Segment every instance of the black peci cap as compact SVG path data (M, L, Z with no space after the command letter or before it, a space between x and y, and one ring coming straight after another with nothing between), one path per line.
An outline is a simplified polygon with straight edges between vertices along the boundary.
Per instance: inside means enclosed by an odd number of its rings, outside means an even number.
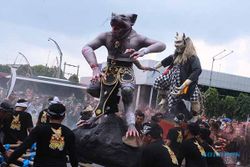
M201 139L202 139L208 143L208 144L212 145L213 143L213 141L210 137L211 131L209 129L205 128L200 128L200 135Z
M152 137L156 139L157 138L161 138L163 133L163 131L161 127L156 123L147 123L143 125L142 134L146 135L148 134L152 136Z
M48 108L47 112L50 117L55 118L61 118L65 116L65 113L66 109L64 105L60 103L55 103L57 104L51 104Z
M200 127L198 123L189 123L187 127L190 132L192 135L196 136L200 134Z
M7 102L2 102L0 105L0 110L7 111L12 111L13 109L11 105Z

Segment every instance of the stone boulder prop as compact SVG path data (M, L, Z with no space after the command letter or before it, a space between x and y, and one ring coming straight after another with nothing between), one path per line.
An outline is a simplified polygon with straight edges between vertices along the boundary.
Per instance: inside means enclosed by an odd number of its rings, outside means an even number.
M74 130L74 133L76 137L76 144L77 154L80 162L90 162L102 165L106 167L138 167L139 152L139 148L135 148L127 145L122 142L122 136L124 136L126 131L126 127L124 121L119 117L114 114L109 114L103 119L101 123L91 128L80 127Z

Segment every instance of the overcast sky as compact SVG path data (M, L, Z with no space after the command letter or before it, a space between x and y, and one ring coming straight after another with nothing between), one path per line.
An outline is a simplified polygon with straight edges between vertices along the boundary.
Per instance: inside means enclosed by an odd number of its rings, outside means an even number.
M28 59L31 65L42 64L51 66L56 64L56 59L59 55L53 42L47 40L51 36L59 45L63 53L63 62L76 65L80 65L80 76L91 75L91 71L81 53L82 46L97 36L100 32L110 31L109 21L112 12L119 13L136 13L138 16L134 29L139 33L149 37L155 39L165 42L167 46L166 50L159 54L146 55L145 59L161 60L165 57L172 53L174 49L173 44L174 36L176 32L184 32L192 38L198 53L203 68L210 70L213 56L225 49L227 50L221 56L225 55L233 49L234 52L221 60L214 61L214 71L218 71L238 75L250 77L250 24L249 19L250 13L249 9L250 5L250 0L225 0L223 1L215 0L112 0L1 0L0 5L0 64L13 63L19 52L23 53ZM108 55L104 47L96 51L98 62L103 62ZM65 72L73 72L74 68L68 68ZM23 59L19 58L16 63L24 63Z

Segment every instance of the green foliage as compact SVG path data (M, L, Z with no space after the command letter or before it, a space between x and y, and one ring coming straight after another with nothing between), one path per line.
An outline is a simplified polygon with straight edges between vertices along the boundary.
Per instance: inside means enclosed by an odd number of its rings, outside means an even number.
M52 68L46 66L40 65L36 65L32 67L33 74L36 76L43 76L52 77L56 77L57 69L56 67L52 67Z
M245 120L248 114L249 116L250 112L250 96L246 94L242 93L241 92L237 98L237 102L238 110L236 114L236 117L240 120Z
M18 68L17 73L17 75L25 76L28 77L32 75L32 70L30 66L28 65L22 65Z
M75 74L74 74L70 76L68 80L72 82L79 83L79 79L77 75Z
M214 116L218 116L221 114L218 112L219 102L219 95L217 89L213 88L209 88L205 93L205 101L204 105L206 110L206 115L210 116L208 117Z
M205 93L205 104L204 102L206 114L209 117L215 116L217 117L223 115L221 114L225 114L227 116L225 117L233 118L239 120L246 120L247 115L250 114L250 96L246 94L242 93L240 93L238 97L228 96L222 97L224 96L220 96L216 88L209 88Z
M231 96L226 96L225 98L221 99L221 103L223 107L222 108L227 117L232 118L236 116L237 104L236 98Z
M9 73L11 72L10 67L8 65L4 65L0 64L0 72Z
M36 65L31 67L28 65L22 65L18 68L17 73L17 75L26 76L26 77L35 76L42 76L53 77L57 77L57 73L58 69L57 67L49 67L42 65ZM1 65L0 63L0 72L11 73L10 67L7 65ZM79 80L80 79L77 78L73 79L75 82L79 82ZM61 74L60 78L64 78L63 76L63 72L61 69Z

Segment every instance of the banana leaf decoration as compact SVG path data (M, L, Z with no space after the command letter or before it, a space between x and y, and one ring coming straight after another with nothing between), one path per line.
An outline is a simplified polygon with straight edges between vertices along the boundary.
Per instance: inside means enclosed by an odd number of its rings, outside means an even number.
M11 77L9 82L10 82L9 88L8 89L6 98L10 98L9 97L13 90L15 85L16 79L16 73L17 69L21 66L20 65L14 64L12 65L10 65L11 71Z

